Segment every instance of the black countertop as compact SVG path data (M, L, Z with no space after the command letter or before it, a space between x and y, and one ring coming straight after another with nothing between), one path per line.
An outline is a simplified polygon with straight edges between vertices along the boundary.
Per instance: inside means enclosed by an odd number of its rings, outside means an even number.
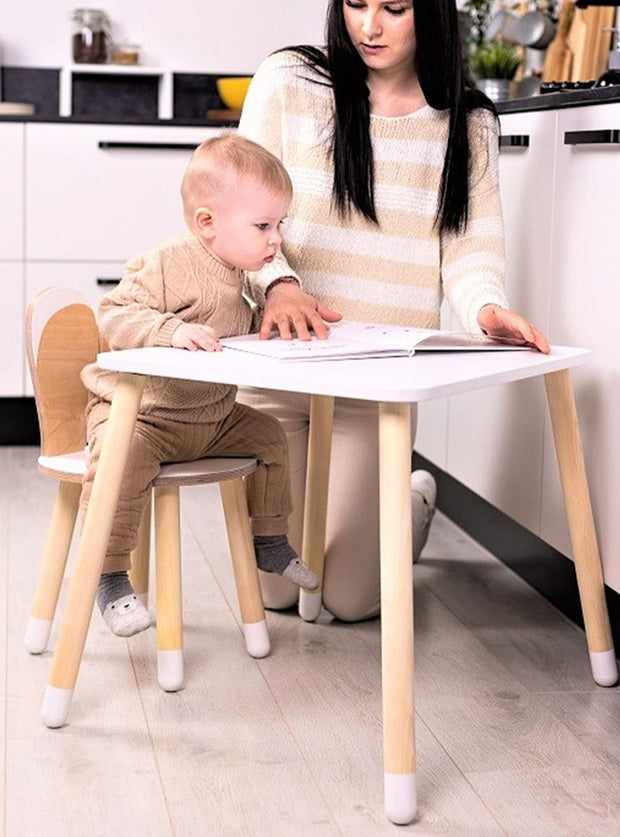
M620 85L540 94L527 98L513 99L497 103L497 109L500 114L507 113L568 108L620 101Z

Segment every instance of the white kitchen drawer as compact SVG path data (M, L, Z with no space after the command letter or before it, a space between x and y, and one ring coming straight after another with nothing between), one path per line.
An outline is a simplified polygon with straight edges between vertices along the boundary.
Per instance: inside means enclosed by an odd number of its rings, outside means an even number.
M0 397L18 397L23 394L24 378L23 363L24 329L23 263L17 262L0 262L0 290L2 297L2 306L3 320L0 332Z
M221 131L213 128L28 123L26 130L26 194L28 222L26 233L26 260L61 261L122 261L170 236L185 230L180 195L180 183L193 148L203 140Z
M0 261L15 261L23 258L24 216L23 176L24 170L24 125L19 123L0 124L0 188L1 192L0 209Z

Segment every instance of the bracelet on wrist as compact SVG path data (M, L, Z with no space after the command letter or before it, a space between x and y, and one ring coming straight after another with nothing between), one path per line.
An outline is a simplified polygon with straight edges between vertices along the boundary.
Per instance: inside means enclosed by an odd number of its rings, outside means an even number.
M300 284L296 278L292 277L281 277L276 279L269 284L265 290L264 295L266 299L269 292L275 287L280 284L286 284L295 283L299 288Z

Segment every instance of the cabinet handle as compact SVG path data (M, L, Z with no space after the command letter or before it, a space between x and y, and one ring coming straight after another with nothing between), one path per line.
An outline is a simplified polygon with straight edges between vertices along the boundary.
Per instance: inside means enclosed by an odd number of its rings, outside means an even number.
M108 277L96 277L96 284L99 286L115 286L119 284L121 280L120 278Z
M564 144L568 145L591 144L620 144L620 130L616 129L604 129L600 130L580 131L569 131L564 133Z
M98 148L106 150L113 149L150 150L195 150L198 144L196 143L184 143L128 142L102 141L98 141Z
M513 147L525 148L529 147L530 141L529 135L501 135L499 139L499 144L500 148Z

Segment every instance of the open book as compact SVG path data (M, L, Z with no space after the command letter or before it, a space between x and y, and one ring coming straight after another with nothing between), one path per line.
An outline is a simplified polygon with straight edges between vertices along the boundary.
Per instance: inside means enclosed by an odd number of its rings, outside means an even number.
M316 338L306 341L296 339L284 340L277 336L261 341L257 334L230 337L220 340L223 349L237 350L274 358L280 361L311 361L382 357L409 356L421 351L486 351L523 349L528 348L521 343L474 334L408 327L347 321L342 321L330 326L329 336L322 340Z

